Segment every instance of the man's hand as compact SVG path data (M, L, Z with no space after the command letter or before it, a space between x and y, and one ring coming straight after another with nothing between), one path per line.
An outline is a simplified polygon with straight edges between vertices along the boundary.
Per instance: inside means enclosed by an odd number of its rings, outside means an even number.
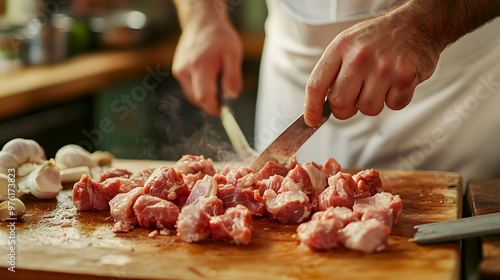
M183 30L175 52L172 69L174 77L179 81L188 100L193 104L201 108L211 115L218 115L219 111L217 82L219 75L222 93L231 98L237 98L242 87L242 77L241 68L243 49L241 40L226 15L225 6L218 5L216 1L199 1L177 0L177 5Z
M322 106L327 96L333 115L339 119L347 119L355 115L358 111L371 116L378 115L384 107L384 102L390 109L399 110L408 105L412 98L416 86L430 77L434 71L441 53L447 45L494 17L495 13L491 13L492 6L476 13L482 13L483 21L479 20L477 14L469 21L461 21L460 13L471 13L470 9L464 12L464 5L472 5L469 1L455 0L436 1L432 0L410 0L388 13L356 25L338 35L327 48L313 70L307 85L304 112L305 121L310 126L316 126L321 118ZM494 3L497 7L500 1L478 0L476 2ZM453 22L466 26L454 27ZM496 14L500 13L498 8Z

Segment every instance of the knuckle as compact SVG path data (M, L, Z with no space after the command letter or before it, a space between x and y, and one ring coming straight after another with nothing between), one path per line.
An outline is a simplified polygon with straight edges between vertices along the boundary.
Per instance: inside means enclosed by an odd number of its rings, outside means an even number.
M400 110L406 107L410 102L412 98L412 91L405 91L407 92L402 92L398 94L390 99L386 101L386 104L390 109L395 110Z

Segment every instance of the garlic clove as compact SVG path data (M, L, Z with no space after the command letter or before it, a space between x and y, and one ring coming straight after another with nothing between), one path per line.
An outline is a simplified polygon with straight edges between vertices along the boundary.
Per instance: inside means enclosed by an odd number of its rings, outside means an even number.
M77 167L61 170L60 171L60 179L61 183L73 183L77 182L81 179L82 175L86 174L90 175L91 173L90 169L86 166L80 166L82 167Z
M105 151L94 151L91 156L98 166L111 166L114 159L115 158L113 154L109 152Z
M23 177L28 175L41 165L40 164L30 163L25 163L18 167L16 175L19 177Z
M26 192L28 191L37 198L46 199L54 198L63 188L60 179L60 175L59 170L55 164L54 160L52 159L45 162L37 168L27 176L18 178L18 186L20 190Z
M23 216L26 212L26 207L24 203L20 200L16 198L12 200L3 201L5 202L0 203L0 219L1 221L5 221L10 218L13 217L19 217Z
M28 139L17 138L8 142L3 146L2 151L13 155L17 162L16 167L24 163L39 163L39 164L43 163L46 159L45 153L43 149L36 141Z
M13 155L10 153L4 151L0 151L0 173L4 174L8 174L8 170L10 169L14 169L18 167L18 161L15 155Z
M70 144L59 149L55 156L55 160L56 164L60 169L64 169L82 166L86 166L92 168L98 164L92 158L92 154L78 145Z
M10 180L9 179L8 175L4 174L0 174L0 201L9 200L13 195L13 193L15 193L15 197L20 197L25 193L18 190L16 185L14 182L14 187L12 187L12 183L8 181Z

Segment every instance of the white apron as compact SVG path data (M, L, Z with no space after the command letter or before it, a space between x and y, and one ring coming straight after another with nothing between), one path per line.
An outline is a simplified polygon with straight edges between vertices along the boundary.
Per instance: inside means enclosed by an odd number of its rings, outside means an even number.
M343 167L374 168L384 168L406 170L435 170L459 172L464 178L500 177L500 18L462 38L443 52L435 72L430 79L417 86L412 102L402 111L392 111L386 107L380 115L372 117L359 113L351 119L341 121L332 117L296 154L300 162L314 161L322 164L328 157L334 157ZM266 38L261 65L256 117L255 144L257 150L261 151L294 119L303 112L304 92L310 73L326 47L337 34L365 18L375 15L380 10L389 8L395 1L371 0L267 0L269 13L266 23ZM326 5L322 12L312 6L308 8L307 4L315 2ZM316 19L314 13L319 14Z

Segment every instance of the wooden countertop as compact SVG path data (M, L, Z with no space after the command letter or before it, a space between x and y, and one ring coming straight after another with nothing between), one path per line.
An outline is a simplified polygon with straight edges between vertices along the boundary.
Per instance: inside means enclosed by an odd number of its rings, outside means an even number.
M155 68L159 66L163 69L170 69L178 36L174 36L151 46L138 49L114 51L106 51L81 55L56 65L36 66L26 68L17 72L9 73L0 77L0 120L22 114L31 110L74 99L84 95L89 94L93 91L139 74L146 72L146 67ZM245 59L256 60L260 59L264 37L259 34L241 34L245 51Z

